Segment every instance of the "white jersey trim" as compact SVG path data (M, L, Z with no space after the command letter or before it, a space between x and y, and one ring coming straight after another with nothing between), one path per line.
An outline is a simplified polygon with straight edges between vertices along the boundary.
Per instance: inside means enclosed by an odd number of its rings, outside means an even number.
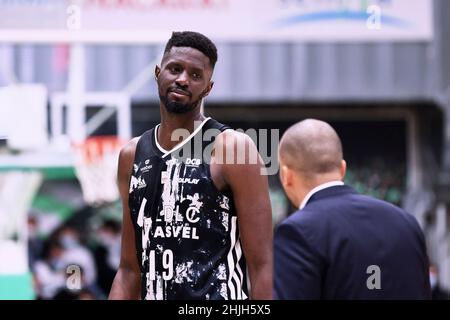
M231 222L230 239L231 237L230 249L227 256L228 268L229 273L228 275L227 284L229 291L230 295L228 298L232 300L238 300L247 299L247 296L243 290L243 274L239 264L239 262L242 256L242 251L239 239L236 239L237 231L237 217L231 217ZM236 261L234 261L234 253L236 256Z
M160 126L160 124L158 124L155 128L154 133L154 137L157 148L163 153L163 158L164 158L171 153L179 149L183 146L194 136L198 133L207 121L211 119L210 117L207 117L189 136L170 150L167 150L162 147L159 143L157 138L158 134L158 130Z

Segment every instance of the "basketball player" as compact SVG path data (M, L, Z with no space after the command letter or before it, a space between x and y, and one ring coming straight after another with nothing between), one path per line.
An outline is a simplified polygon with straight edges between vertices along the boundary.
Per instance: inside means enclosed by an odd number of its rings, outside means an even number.
M123 207L123 225L121 263L110 292L111 299L272 299L272 240L271 215L267 177L261 174L262 165L260 159L253 164L245 155L245 164L218 159L219 152L225 157L237 149L234 145L245 145L249 155L257 150L250 137L233 130L211 118L206 118L200 111L202 99L208 95L214 85L211 79L217 58L216 46L202 34L191 32L174 32L168 42L160 66L156 67L155 74L159 92L161 123L141 136L130 141L121 151L119 158L118 178ZM181 159L179 151L201 138L201 153L184 153ZM209 129L214 129L218 134L212 138L214 143L208 154L206 147L211 141L202 142L202 134ZM171 138L175 129L187 129L189 134L181 141ZM250 289L247 284L247 269L250 283Z

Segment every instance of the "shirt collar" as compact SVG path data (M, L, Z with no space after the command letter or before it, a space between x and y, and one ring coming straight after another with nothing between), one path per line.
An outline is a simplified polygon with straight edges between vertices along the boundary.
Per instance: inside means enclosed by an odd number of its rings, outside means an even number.
M340 186L344 185L344 182L340 181L332 181L320 185L314 188L306 195L301 204L299 208L301 210L305 207L307 203L314 194L324 189L335 186Z

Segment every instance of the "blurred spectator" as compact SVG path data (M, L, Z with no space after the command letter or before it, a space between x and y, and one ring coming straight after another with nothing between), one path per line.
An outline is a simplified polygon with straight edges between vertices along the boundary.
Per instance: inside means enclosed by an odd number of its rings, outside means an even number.
M450 297L449 293L444 290L444 289L440 287L439 280L439 274L438 269L435 264L430 264L429 272L430 278L430 282L432 293L432 299L435 300L448 300Z
M58 291L65 286L66 278L64 263L61 259L65 249L60 244L60 243L51 238L47 244L43 260L38 260L34 265L33 269L36 294L38 299L53 299Z
M96 296L88 289L84 288L79 291L72 291L66 288L59 291L54 298L54 300L96 300Z
M278 223L285 219L288 214L289 203L285 195L283 190L279 188L270 187L269 192L270 200L272 208L272 220L273 226L279 225L278 224Z
M86 285L91 285L96 282L97 274L96 268L93 256L91 252L81 243L80 236L80 232L74 227L69 225L65 225L59 230L57 234L57 238L61 245L64 249L63 255L61 256L62 264L66 267L73 264L79 266L84 270L83 274L85 278Z
M28 259L29 267L32 271L34 265L40 258L43 252L44 242L39 236L38 219L33 215L29 215L27 220L28 228Z
M77 300L95 300L96 298L94 294L88 289L82 289L78 295L77 298Z
M109 292L120 262L121 230L121 226L117 221L110 219L104 221L104 222L97 231L96 237L98 244L94 251L95 260L98 270L98 284L106 296Z
M402 196L404 192L405 170L404 166L396 161L387 159L375 158L360 163L350 160L349 163L351 168L347 173L345 181L348 184L353 186L358 192L375 197L379 199L387 201L401 207Z
M96 283L87 284L85 275L84 271L79 265L79 288L72 288L67 285L62 287L58 290L53 298L55 300L93 300L102 299L106 298L105 294L99 288ZM73 271L71 272L66 272L66 280L70 281L69 277L78 276Z

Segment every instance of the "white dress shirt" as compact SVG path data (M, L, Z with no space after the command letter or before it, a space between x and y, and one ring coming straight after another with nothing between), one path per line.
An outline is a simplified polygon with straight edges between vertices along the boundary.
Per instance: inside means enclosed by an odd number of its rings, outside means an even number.
M320 185L312 189L305 197L301 203L299 208L300 210L304 208L309 200L313 195L319 191L323 190L330 187L337 186L341 186L345 184L341 181L332 181Z

